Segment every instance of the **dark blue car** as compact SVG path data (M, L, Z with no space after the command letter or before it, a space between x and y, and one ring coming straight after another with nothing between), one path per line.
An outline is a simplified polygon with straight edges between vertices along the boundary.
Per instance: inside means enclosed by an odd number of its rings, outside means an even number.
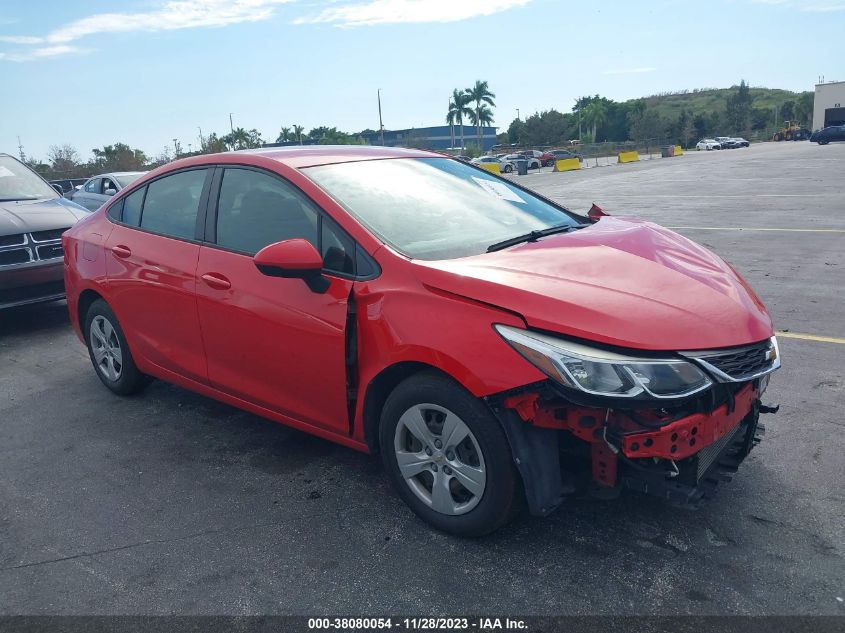
M830 142L845 141L845 125L839 125L837 126L830 126L813 132L809 141L816 142L821 145L825 145Z

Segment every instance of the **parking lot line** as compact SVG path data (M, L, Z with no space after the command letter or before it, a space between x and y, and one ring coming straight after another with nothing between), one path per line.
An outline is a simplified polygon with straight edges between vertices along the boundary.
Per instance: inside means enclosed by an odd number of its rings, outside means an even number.
M665 228L676 230L706 230L729 231L759 231L782 232L797 232L820 233L845 233L845 229L839 229L825 228L819 229L797 228L773 228L751 227L719 227L697 226L666 226Z
M806 334L783 331L777 331L776 334L779 338L789 338L822 342L832 343L845 345L845 338L841 338Z

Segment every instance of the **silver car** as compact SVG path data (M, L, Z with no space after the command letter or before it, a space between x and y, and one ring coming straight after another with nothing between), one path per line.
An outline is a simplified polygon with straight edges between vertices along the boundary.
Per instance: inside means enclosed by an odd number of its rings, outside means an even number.
M23 163L6 154L0 154L0 309L26 304L60 299L64 297L64 273L61 234L88 214L87 210L59 195L53 187Z
M95 211L114 195L147 172L137 171L139 172L115 172L93 176L79 189L70 195L70 199L91 211Z

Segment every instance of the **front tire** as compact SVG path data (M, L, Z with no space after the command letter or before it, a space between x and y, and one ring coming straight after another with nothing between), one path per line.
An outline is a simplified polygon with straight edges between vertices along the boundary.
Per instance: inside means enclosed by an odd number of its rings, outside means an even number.
M459 536L478 537L494 531L508 522L520 507L521 485L503 429L488 408L454 381L439 374L426 372L406 379L389 396L382 411L380 427L380 446L385 467L398 494L419 517L437 529Z
M126 339L115 314L104 300L99 299L90 306L85 318L85 336L90 358L96 373L105 386L118 395L128 395L141 391L149 382L149 378L140 372L134 362Z
M506 165L504 168L504 173L510 173L512 172L512 168L510 165Z

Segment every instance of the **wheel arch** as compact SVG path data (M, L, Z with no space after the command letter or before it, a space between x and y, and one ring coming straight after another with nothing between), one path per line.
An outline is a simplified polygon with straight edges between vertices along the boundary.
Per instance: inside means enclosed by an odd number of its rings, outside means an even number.
M389 395L400 383L410 377L424 372L436 373L449 379L466 388L462 383L453 376L439 368L426 362L416 361L401 361L387 367L382 370L368 383L363 404L363 429L365 441L372 454L377 454L379 450L379 429L381 413Z
M84 290L81 292L77 301L76 312L81 331L84 327L84 320L91 305L99 299L103 299L102 295L96 291L89 288Z

